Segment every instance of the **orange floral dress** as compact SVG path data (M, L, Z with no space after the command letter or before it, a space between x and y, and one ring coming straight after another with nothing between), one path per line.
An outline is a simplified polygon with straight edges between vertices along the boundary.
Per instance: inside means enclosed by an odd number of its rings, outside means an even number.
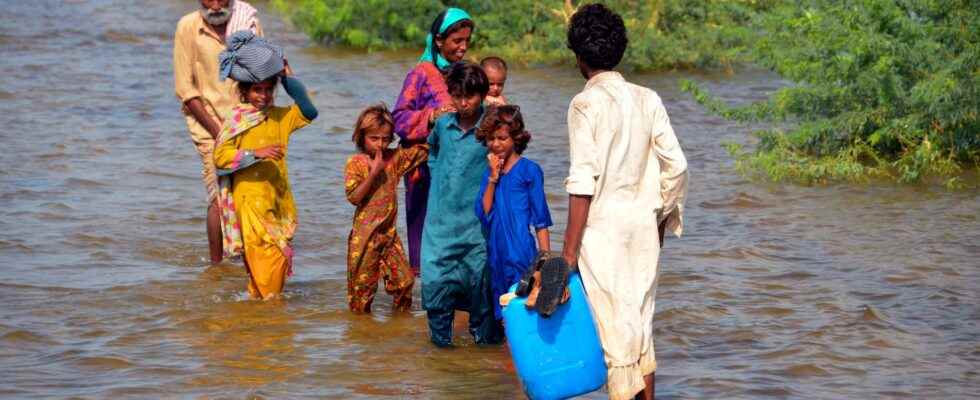
M373 187L359 204L353 202L351 197L359 186L365 182L370 173L370 160L368 155L360 153L349 158L345 168L345 189L348 200L357 207L348 241L348 303L352 312L370 312L380 278L385 280L385 291L394 297L394 310L407 310L411 307L414 275L406 258L402 243L396 231L396 220L398 209L396 191L399 179L408 172L413 170L427 160L428 145L418 144L408 148L387 149L384 153L386 164L383 171L372 182Z

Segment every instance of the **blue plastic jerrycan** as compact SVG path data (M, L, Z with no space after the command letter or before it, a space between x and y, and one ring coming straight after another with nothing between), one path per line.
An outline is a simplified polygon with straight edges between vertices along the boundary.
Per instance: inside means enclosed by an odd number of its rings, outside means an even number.
M606 382L607 371L600 343L579 273L572 273L569 279L570 299L567 303L560 305L550 318L543 318L534 310L525 308L526 298L516 297L503 310L505 330L517 373L529 398L535 400L562 399L598 390ZM510 293L516 290L515 285L510 288Z

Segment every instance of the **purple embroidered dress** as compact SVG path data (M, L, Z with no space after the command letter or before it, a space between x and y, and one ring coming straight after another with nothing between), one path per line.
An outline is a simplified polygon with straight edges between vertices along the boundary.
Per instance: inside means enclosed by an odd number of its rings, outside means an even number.
M418 143L425 143L430 132L429 121L432 114L441 106L448 105L452 102L442 75L433 63L422 61L409 72L393 111L395 123L395 132L401 139L402 147L408 147ZM425 218L430 180L429 168L423 164L405 175L406 195L405 205L406 209L407 238L409 249L409 259L412 270L418 275L420 263L420 247L422 231Z

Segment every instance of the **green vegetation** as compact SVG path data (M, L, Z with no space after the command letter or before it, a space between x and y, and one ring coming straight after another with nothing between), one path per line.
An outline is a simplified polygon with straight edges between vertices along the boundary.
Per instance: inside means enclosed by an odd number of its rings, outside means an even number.
M752 46L751 60L797 83L774 92L766 102L733 109L706 94L695 84L687 80L681 83L705 107L735 121L769 121L770 125L787 123L791 130L773 129L757 132L761 142L755 152L743 152L736 146L729 147L742 171L761 174L775 180L787 178L805 182L844 180L860 181L880 177L907 183L939 178L949 187L961 186L963 170L980 165L980 10L968 1L901 1L867 0L844 2L817 0L773 8L757 22L764 35Z
M661 0L639 1L615 0L604 2L622 14L632 39L623 66L643 70L684 69L728 69L749 62L774 71L795 84L776 91L767 101L742 107L730 107L707 93L692 81L682 81L682 87L710 110L732 120L761 122L773 128L756 133L760 140L758 147L748 152L735 145L728 145L742 172L776 180L788 179L808 183L835 181L863 181L879 178L909 182L938 179L951 187L961 186L964 172L980 169L980 9L970 0L859 0L844 2L828 0ZM477 18L473 55L497 54L513 62L536 64L568 63L574 57L565 47L565 25L576 9L570 0L403 0L273 0L273 4L316 40L328 44L369 49L421 49L432 17L449 5L464 8Z
M336 44L372 50L414 48L421 49L432 20L443 8L452 6L466 9L477 21L473 42L475 53L499 55L515 62L553 64L571 61L574 57L565 46L566 23L576 9L571 1L549 0L408 0L398 1L376 0L274 0L273 4L315 40L328 44ZM633 1L620 0L604 2L612 8L621 12L630 34L631 44L625 59L626 66L647 70L682 68L730 68L737 63L754 36L748 24L758 12L769 9L775 1L747 0L669 0Z

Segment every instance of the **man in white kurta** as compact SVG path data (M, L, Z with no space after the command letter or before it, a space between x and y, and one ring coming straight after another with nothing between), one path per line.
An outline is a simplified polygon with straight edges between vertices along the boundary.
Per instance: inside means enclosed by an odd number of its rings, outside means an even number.
M572 99L568 112L570 167L565 185L570 197L569 223L564 252L565 259L577 263L596 322L608 369L607 388L611 399L630 399L648 386L648 397L653 397L653 376L657 366L654 354L653 319L662 235L664 230L680 237L687 182L687 163L660 97L653 90L626 82L620 74L607 68L597 69L578 56L579 67L588 80L583 91Z
M653 90L627 83L618 72L608 71L591 77L583 91L572 100L568 113L571 170L565 183L568 194L592 197L577 263L593 311L609 370L608 387L611 398L619 398L618 393L629 399L644 387L643 377L655 372L653 320L660 248L659 225L679 237L682 229L682 216L687 177L685 159L660 98Z

